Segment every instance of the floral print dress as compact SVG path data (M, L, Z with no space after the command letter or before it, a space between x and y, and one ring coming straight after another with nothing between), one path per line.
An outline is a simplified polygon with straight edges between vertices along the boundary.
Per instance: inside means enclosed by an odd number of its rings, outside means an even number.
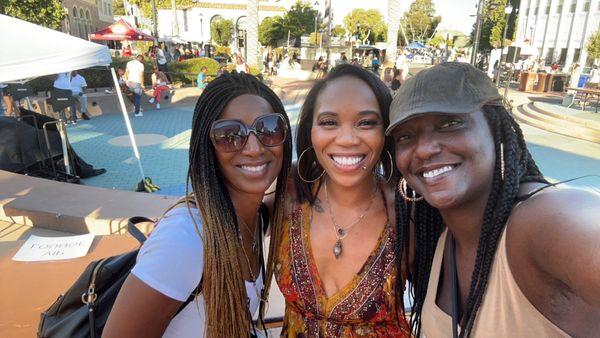
M297 205L284 223L284 227L278 260L275 267L275 277L286 301L286 306L282 337L409 337L408 325L404 317L396 311L394 287L397 276L394 248L396 244L393 227L388 224L382 232L376 246L357 275L345 286L330 298L326 294L317 271L316 263L313 257L310 244L310 204Z

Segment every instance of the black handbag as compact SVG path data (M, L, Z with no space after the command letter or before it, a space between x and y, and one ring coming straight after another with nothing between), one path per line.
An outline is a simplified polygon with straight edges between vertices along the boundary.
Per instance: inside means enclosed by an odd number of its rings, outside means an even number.
M93 338L101 336L110 312L120 290L125 280L134 266L139 249L126 253L106 258L90 263L74 284L63 294L42 314L38 329L38 338L51 338L66 337L77 338L89 337ZM135 225L142 222L154 222L146 217L133 217L128 220L127 231L142 244L146 239L146 237ZM196 293L200 291L200 287L190 295L177 312L175 316L194 299Z

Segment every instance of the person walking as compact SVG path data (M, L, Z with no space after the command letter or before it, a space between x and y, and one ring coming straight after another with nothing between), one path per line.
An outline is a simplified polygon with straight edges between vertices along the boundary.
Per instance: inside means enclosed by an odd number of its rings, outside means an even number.
M75 101L79 103L79 108L81 115L84 120L89 120L90 118L88 114L87 107L87 97L85 93L85 89L87 88L87 84L85 78L78 73L78 71L71 71L71 80L72 96ZM76 107L77 106L73 105L73 114L76 120Z
M135 109L134 114L135 117L142 117L143 114L140 109L141 107L141 96L143 91L144 77L144 70L143 57L140 53L136 58L130 61L126 64L125 77L126 83L128 88L133 92Z

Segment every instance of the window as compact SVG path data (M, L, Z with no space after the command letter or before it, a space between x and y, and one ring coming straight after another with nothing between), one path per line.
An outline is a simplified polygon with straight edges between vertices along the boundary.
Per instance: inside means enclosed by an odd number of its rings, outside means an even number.
M562 13L563 8L564 0L560 0L557 7L556 13L558 14Z
M75 18L79 17L78 16L77 8L75 7L73 7L73 17Z
M89 9L88 11L87 9L85 14L86 20L88 20L89 22L90 18L90 14Z
M577 5L577 0L572 0L570 7L570 13L575 13Z
M590 0L586 0L584 3L583 7L583 11L585 12L589 12L590 8Z
M562 48L560 52L559 62L557 62L561 65L564 65L566 60L567 53L567 49L566 48Z
M578 48L574 50L573 62L577 62L578 64L580 57L580 49Z
M552 64L551 63L553 62L554 58L554 48L550 48L547 50L546 59L545 57L546 65Z

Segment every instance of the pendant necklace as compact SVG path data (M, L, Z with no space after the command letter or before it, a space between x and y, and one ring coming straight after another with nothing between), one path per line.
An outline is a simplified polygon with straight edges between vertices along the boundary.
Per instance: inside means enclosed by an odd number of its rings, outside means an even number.
M332 250L334 255L336 259L340 258L343 252L343 245L342 241L349 233L352 228L357 224L361 222L366 215L370 209L375 199L378 188L376 183L370 202L367 207L357 219L347 226L343 227L336 222L335 216L329 199L327 186L327 182L325 179L324 185L326 201L329 208L329 212L332 223L334 228L334 232L337 239L334 245Z
M254 237L252 241L252 247L253 251L255 251L257 247L257 237L258 232L255 232ZM244 226L248 233L248 234L252 234L252 232L249 227L244 220L240 218L240 223ZM242 238L241 235L241 231L239 237L241 241ZM260 217L260 215L257 216Z

